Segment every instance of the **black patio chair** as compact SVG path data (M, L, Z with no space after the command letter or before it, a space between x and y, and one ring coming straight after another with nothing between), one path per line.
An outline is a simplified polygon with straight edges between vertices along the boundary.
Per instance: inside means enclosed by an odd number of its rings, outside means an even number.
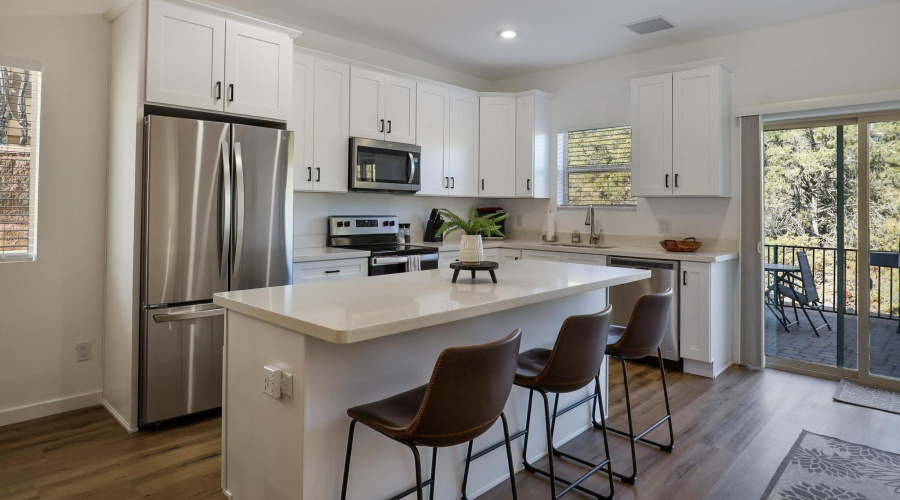
M778 296L779 304L783 304L783 297L791 300L797 325L799 324L798 307L802 310L815 334L820 337L818 330L826 326L830 332L832 329L824 315L823 310L824 306L820 303L820 299L817 291L809 262L805 251L797 251L797 258L800 269L800 276L792 274L785 274L776 282L775 290ZM816 310L820 315L824 324L816 327L808 314L808 310Z

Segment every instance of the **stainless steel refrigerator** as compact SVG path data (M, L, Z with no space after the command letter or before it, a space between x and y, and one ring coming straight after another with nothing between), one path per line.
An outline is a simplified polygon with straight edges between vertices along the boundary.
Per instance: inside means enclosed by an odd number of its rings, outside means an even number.
M292 167L293 133L289 131L227 123L149 115L144 124L143 222L142 233L140 379L140 422L142 426L221 406L224 309L212 304L213 293L291 284L292 214L293 194Z

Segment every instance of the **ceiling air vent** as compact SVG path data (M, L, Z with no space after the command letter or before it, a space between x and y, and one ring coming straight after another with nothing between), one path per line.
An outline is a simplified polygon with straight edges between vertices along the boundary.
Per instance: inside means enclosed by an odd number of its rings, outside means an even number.
M643 35L672 28L676 26L674 25L660 16L624 25L632 31L640 35Z

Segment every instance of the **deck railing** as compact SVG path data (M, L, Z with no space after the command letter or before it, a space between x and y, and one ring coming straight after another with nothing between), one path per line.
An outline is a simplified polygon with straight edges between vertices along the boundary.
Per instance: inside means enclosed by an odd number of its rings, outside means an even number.
M818 294L825 310L836 311L841 303L840 292L843 291L843 302L846 314L857 315L859 310L859 299L857 287L857 267L858 249L843 249L843 259L838 258L839 249L832 247L815 247L784 245L767 245L765 247L765 261L771 263L798 265L797 251L806 251ZM871 266L869 274L870 292L870 316L889 319L900 319L900 269L893 267ZM839 283L839 266L842 261L844 266L844 287L842 291ZM773 278L770 273L766 273L766 286L770 285Z

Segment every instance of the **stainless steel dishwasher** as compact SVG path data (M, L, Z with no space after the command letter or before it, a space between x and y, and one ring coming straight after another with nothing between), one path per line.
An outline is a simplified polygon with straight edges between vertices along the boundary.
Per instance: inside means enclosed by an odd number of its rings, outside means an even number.
M634 307L639 297L646 294L662 292L671 287L674 293L673 304L669 312L667 330L662 345L663 358L676 362L680 361L679 346L679 285L678 280L680 265L679 261L641 259L643 258L609 257L607 266L614 267L634 268L648 270L652 273L650 279L609 287L609 301L613 308L611 323L617 325L624 326L628 324Z

